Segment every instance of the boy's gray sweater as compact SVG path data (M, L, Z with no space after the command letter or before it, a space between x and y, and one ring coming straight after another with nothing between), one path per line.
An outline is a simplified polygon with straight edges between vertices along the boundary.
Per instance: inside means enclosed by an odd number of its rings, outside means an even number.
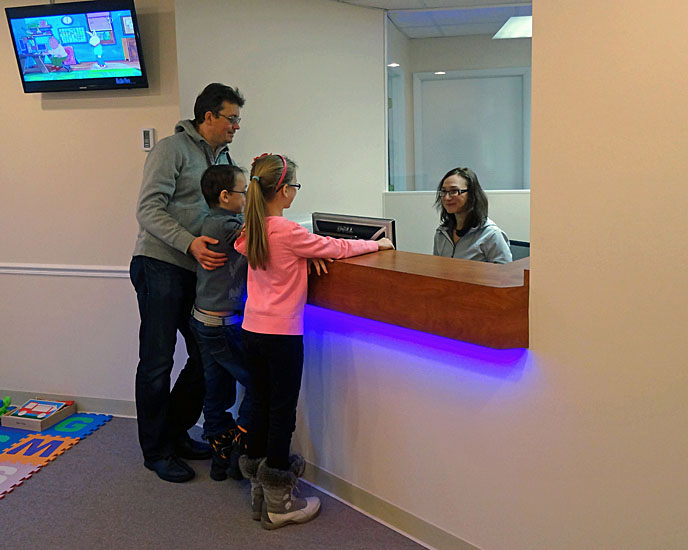
M234 243L244 222L243 216L221 208L217 207L210 209L210 213L203 223L202 230L203 234L219 240L218 245L208 245L210 250L227 254L227 261L224 266L210 271L203 269L198 263L196 271L197 277L195 306L208 311L218 312L223 311L243 311L246 299L246 295L248 264L246 257L238 253L234 248Z
M202 195L200 187L201 176L208 167L214 164L226 164L230 162L227 145L214 153L210 145L196 130L191 120L183 120L176 124L174 135L162 139L149 154L144 166L143 179L137 204L136 215L140 227L133 255L147 256L193 271L196 267L196 260L187 251L193 239L200 235L203 221L208 214L208 207Z

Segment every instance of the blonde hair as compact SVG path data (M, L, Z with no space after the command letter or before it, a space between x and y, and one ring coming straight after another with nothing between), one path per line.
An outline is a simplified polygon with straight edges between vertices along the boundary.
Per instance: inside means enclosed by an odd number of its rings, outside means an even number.
M245 211L245 225L247 260L252 269L260 268L265 270L269 254L269 247L265 214L267 202L273 199L280 188L292 182L295 174L296 164L290 159L282 155L275 155L266 153L254 159L251 171L251 177L247 192L247 199Z

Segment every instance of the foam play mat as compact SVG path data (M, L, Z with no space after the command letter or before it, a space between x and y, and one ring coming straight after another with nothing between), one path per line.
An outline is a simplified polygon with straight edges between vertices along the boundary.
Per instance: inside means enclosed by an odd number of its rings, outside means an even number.
M112 415L76 412L48 429L39 432L35 431L0 426L0 499L31 476L40 469L59 456L111 419Z

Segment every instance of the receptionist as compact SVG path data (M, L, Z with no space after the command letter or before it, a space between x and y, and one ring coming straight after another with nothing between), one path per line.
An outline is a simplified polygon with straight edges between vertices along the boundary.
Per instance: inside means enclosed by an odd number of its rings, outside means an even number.
M507 235L488 217L488 200L480 185L477 175L470 168L453 168L442 178L437 189L435 205L440 213L440 225L436 230L433 249L433 255L503 264L512 261L512 256Z

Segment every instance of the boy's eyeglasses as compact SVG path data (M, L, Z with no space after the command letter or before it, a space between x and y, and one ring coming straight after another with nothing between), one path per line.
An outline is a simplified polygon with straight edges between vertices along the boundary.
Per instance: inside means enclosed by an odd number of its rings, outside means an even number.
M458 189L454 188L456 189L451 189L447 190L443 189L440 190L440 196L444 198L444 197L448 196L451 197L455 197L459 196L464 193L468 192L468 189Z
M246 195L247 191L243 191L227 190L230 193L236 193Z
M240 116L232 115L233 116L228 116L221 113L217 113L219 114L216 116L222 117L228 120L229 121L231 125L239 124L242 120Z

